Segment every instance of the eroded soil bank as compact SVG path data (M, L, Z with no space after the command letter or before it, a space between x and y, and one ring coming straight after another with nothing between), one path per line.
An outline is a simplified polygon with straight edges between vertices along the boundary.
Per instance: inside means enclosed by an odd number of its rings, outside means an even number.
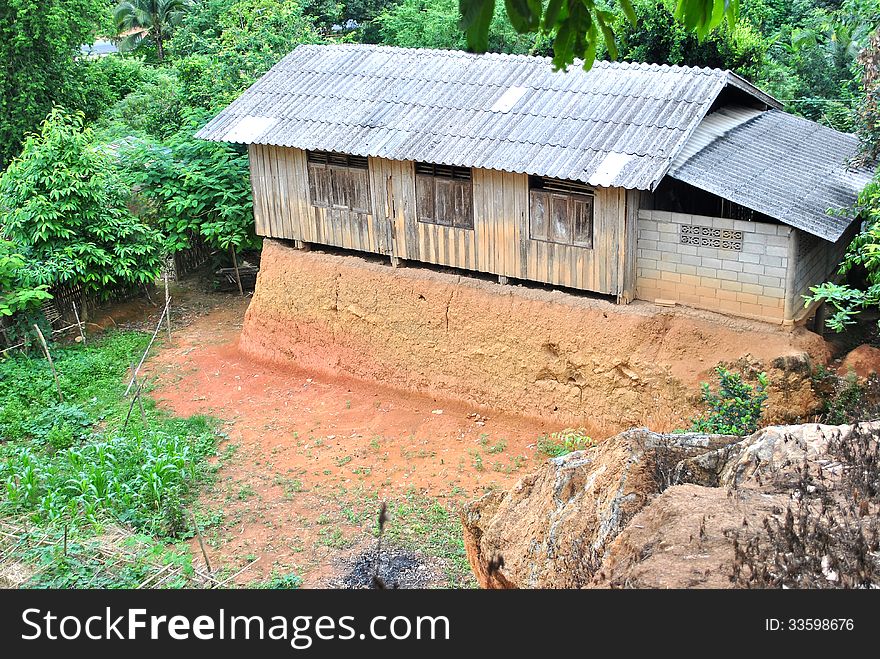
M634 425L646 425L662 431L680 427L697 411L699 382L711 379L711 369L720 362L739 362L769 372L772 386L767 421L790 421L809 416L816 404L809 382L809 366L828 363L829 351L822 338L801 328L792 330L710 314L638 303L627 306L559 291L510 286L419 268L398 268L357 257L300 251L267 238L255 296L247 312L239 348L252 358L279 363L293 363L310 371L353 377L490 409L613 431Z

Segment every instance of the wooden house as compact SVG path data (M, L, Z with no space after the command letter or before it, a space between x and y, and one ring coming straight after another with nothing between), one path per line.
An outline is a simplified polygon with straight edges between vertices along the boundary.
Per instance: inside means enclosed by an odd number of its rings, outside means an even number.
M399 260L417 261L614 296L619 302L664 300L778 323L795 321L807 314L802 295L832 274L856 228L847 212L872 172L848 166L858 147L856 138L783 112L779 102L730 71L646 64L597 62L590 71L554 72L549 60L535 57L356 45L302 45L292 52L198 133L199 138L248 144L257 234L267 237L380 254Z

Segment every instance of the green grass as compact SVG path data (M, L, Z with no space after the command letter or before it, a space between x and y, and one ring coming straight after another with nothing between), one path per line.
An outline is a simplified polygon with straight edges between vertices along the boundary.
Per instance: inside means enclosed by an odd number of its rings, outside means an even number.
M248 587L254 589L298 589L302 583L302 579L294 573L289 573L285 574L281 573L273 572L269 579L264 581L252 582Z
M402 498L388 502L388 521L385 528L385 541L392 545L419 550L426 554L444 559L449 582L447 587L456 588L474 586L474 579L465 552L460 519L456 513L452 512L434 499L413 493L409 493Z
M489 435L484 433L480 437L480 445L490 454L495 454L504 452L507 447L507 441L504 439L500 439L493 445L489 443Z
M145 419L136 404L126 427L130 399L123 397L130 363L138 361L149 338L136 332L113 332L87 345L52 346L52 352L65 402L59 402L49 367L42 357L17 354L0 361L0 518L26 518L35 528L55 536L65 526L79 547L86 547L109 524L121 524L156 542L190 537L192 529L186 509L200 485L212 475L206 457L215 453L217 434L214 421L203 417L175 418L156 409L154 402L144 397ZM40 578L34 585L87 585L96 560L86 549L78 553L70 549L63 560L49 559L52 552L42 545L39 549L19 549L15 555L16 559L41 564ZM131 586L148 564L134 560L128 570L120 568L118 586ZM94 586L113 587L106 578L93 576Z

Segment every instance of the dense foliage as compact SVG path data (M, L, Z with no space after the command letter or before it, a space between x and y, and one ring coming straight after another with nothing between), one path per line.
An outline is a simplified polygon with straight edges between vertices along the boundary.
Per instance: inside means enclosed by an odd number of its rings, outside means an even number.
M26 258L15 251L15 245L9 240L0 240L0 316L10 316L33 307L43 300L51 297L47 290L47 285L30 283L26 266L27 262Z
M159 235L133 215L126 206L129 190L106 149L93 143L91 129L83 126L82 114L69 115L56 107L42 124L40 132L28 137L22 152L0 177L0 207L4 212L1 237L26 248L30 257L27 266L35 283L48 285L65 284L81 284L88 290L100 293L116 286L128 286L150 282L158 276L160 265Z
M153 219L165 238L165 250L172 252L190 247L191 236L201 236L209 244L223 250L248 246L255 241L247 155L231 145L191 139L192 132L199 122L188 121L183 129L163 141L147 139L132 140L119 146L120 161L124 164L131 186L141 190L140 196L150 210L144 214Z
M81 107L89 93L85 63L74 59L81 45L91 43L100 22L100 17L107 7L103 0L0 0L0 61L3 71L0 81L0 168L17 153L24 134L35 129L56 103L77 108Z
M619 55L623 60L665 64L706 66L730 69L754 80L759 74L769 45L747 20L741 20L732 25L723 25L702 40L675 18L675 0L638 0L634 3L635 23L622 19L617 37L619 41Z
M632 0L617 0L612 5L619 11L617 15L606 3L593 0L555 0L545 3L540 0L505 0L504 7L507 19L517 32L526 34L537 33L552 37L553 61L558 68L564 68L579 57L587 69L591 66L603 46L613 59L618 56L618 40L615 30L617 17L622 14L630 23L637 23L638 19ZM687 29L702 39L726 20L731 28L735 25L739 3L726 0L677 0L675 15ZM465 32L468 46L475 51L486 51L489 46L489 31L495 15L496 0L459 0L461 15L460 25Z
M465 49L467 45L466 37L457 26L459 19L456 0L404 0L379 15L376 22L383 43L396 46L450 49ZM490 51L524 54L549 54L548 41L535 34L519 34L505 18L503 8L499 5L496 9L489 27L487 46Z

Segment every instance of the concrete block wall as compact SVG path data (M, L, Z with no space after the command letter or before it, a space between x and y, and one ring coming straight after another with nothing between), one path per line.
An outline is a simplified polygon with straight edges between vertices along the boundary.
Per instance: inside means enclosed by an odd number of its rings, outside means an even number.
M639 210L636 294L638 298L649 301L668 300L695 307L778 323L785 319L786 285L789 274L792 230L789 226L648 210ZM742 231L741 251L681 243L681 225L690 225Z
M791 280L790 291L786 313L787 318L798 319L809 313L805 305L804 295L808 294L811 287L834 278L845 251L857 231L857 222L834 244L794 229L792 236L792 251L793 269Z

